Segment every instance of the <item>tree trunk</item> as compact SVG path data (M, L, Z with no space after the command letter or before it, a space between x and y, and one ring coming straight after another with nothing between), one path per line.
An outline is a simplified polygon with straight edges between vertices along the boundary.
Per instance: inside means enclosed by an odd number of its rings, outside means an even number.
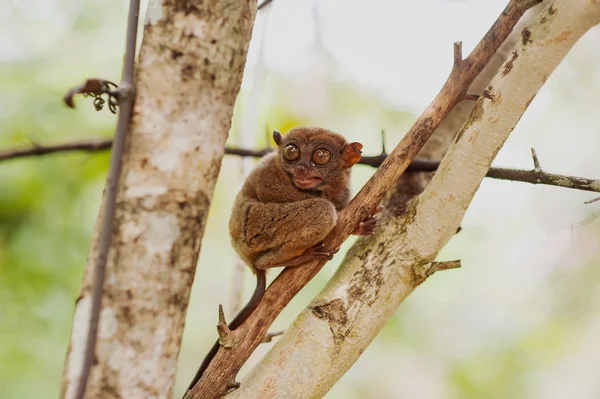
M164 398L169 396L173 385L186 311L214 186L219 172L236 96L239 90L255 13L255 0L197 2L150 0L136 74L137 98L124 155L106 274L95 361L88 384L87 398ZM84 347L90 315L92 276L97 257L97 240L99 233L97 224L74 317L72 333L63 375L61 398L72 398L79 381Z
M518 42L475 106L432 180L421 196L400 205L401 214L392 205L382 217L382 227L376 236L359 240L348 253L341 267L325 288L299 316L287 332L252 371L239 389L228 396L232 398L321 398L354 363L406 297L437 268L432 262L439 251L456 232L468 206L496 154L545 81L579 38L591 27L600 22L600 2L596 0L558 0L545 8L532 24L521 32Z

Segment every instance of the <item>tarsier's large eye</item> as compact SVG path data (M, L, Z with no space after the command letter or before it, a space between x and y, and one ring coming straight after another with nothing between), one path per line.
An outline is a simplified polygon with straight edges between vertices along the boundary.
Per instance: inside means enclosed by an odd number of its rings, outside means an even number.
M312 156L312 161L316 164L321 166L326 165L330 162L331 158L331 152L327 150L322 148L318 148L320 149L315 150Z
M286 160L293 161L299 158L300 154L300 150L299 149L296 145L292 144L288 144L284 149L283 154Z

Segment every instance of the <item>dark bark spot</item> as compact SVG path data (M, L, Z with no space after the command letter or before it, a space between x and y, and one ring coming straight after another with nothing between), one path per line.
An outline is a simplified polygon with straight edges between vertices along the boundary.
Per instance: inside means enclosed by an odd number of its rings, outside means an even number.
M186 65L184 65L182 69L182 80L185 81L192 80L194 76L194 68L192 65L188 64Z
M553 7L555 6L550 6L548 9L548 14L550 15L554 15L556 12L556 8Z
M540 20L540 24L545 24L547 20L546 16L542 16Z
M456 138L455 142L458 142L463 137L464 133L469 126L473 123L478 121L482 119L483 113L483 102L477 101L472 111L467 120L459 132ZM494 88L490 85L482 94L486 98L492 100L493 98L490 90Z
M204 13L202 9L196 5L200 2L189 0L174 0L172 4L173 4L173 10L176 12L181 12L185 15L195 14L198 18L202 17ZM163 7L168 8L166 5Z
M349 304L356 302L361 302L372 305L377 298L381 287L384 283L383 272L383 266L387 258L387 254L384 254L382 258L377 260L372 267L364 267L354 274L349 284L348 295L348 300ZM371 255L371 251L369 249L361 258L366 264L366 258Z
M514 49L511 54L511 58L509 60L504 66L504 67L502 71L502 76L507 76L513 68L514 64L514 62L519 56L518 52Z
M535 93L526 103L525 106L525 108L528 108L531 103L535 97Z
M531 31L527 28L525 28L521 33L522 40L522 44L525 46L528 44L533 42L531 39L532 35Z
M180 307L181 306L184 301L185 303L183 296L181 292L177 292L179 293L175 293L168 298L167 303L168 305L172 305L178 307Z
M482 94L484 98L486 98L490 100L493 100L493 94L492 96L493 86L491 85L489 85L484 91Z
M333 301L320 304L313 306L311 310L318 318L325 320L329 322L333 322L339 324L345 324L347 321L347 315L345 307L342 300L338 299L334 299Z
M173 50L172 49L171 54L172 59L176 60L177 59L183 55L183 52L182 52L178 50Z
M144 157L143 159L142 157L141 164L141 168L145 168L146 167L148 163L148 159Z
M125 306L121 308L121 315L120 320L124 322L125 322L126 325L132 325L133 323L133 314L129 306Z

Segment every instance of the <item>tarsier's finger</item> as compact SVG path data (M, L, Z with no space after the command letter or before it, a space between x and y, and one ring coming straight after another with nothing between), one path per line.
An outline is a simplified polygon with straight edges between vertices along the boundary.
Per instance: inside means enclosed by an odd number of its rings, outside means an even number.
M384 208L384 206L380 204L373 210L370 216L373 217L377 214L381 212Z
M310 255L312 256L319 257L326 257L331 256L331 253L327 251L321 251L313 250L315 251L310 251Z

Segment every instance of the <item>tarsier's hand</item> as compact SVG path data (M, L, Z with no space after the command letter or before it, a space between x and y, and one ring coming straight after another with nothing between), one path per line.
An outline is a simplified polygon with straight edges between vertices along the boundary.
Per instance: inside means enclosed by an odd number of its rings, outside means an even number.
M366 217L366 218L359 222L352 234L357 235L373 235L375 231L378 226L378 220L376 216L380 212L384 209L383 205L378 205L371 214Z

